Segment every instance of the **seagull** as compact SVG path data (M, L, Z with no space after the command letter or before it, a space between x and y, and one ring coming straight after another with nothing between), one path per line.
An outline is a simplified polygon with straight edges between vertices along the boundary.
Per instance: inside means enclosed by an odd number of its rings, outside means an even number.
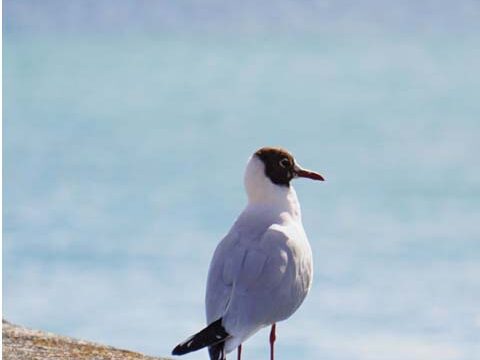
M239 216L228 233L217 246L210 264L205 298L207 327L185 340L173 349L172 355L181 355L207 347L211 360L226 360L226 354L237 349L237 360L241 359L242 343L264 327L271 327L269 339L270 347L270 359L274 360L274 343L276 339L276 323L289 318L300 306L311 288L313 271L311 248L302 225L300 205L291 181L296 178L309 178L314 180L325 181L319 173L302 168L290 153L286 149L275 147L264 147L255 152L249 159L245 170L244 183L249 203Z

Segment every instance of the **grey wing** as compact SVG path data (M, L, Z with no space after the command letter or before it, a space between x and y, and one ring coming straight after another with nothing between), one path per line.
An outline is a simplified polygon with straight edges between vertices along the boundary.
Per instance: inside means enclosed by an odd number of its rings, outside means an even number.
M296 277L296 270L292 263L293 259L289 238L281 229L269 228L264 234L257 247L249 248L245 253L234 283L227 310L224 316L224 326L230 333L240 336L247 336L261 327L286 318L296 309L298 301L290 284L294 282Z
M245 251L245 247L241 246L236 232L230 232L219 244L216 249L210 265L207 283L206 297L205 299L207 324L217 320L223 316L229 304L235 276L242 263Z

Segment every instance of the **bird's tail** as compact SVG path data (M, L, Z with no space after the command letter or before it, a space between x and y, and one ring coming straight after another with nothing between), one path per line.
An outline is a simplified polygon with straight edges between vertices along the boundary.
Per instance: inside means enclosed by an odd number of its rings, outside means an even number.
M212 360L226 360L225 346L225 342L223 340L222 342L208 347L210 358Z
M222 325L222 317L216 321L212 323L202 330L176 346L172 351L172 355L183 355L190 352L195 351L208 346L211 359L218 360L222 360L225 358L224 349L224 341L230 336Z

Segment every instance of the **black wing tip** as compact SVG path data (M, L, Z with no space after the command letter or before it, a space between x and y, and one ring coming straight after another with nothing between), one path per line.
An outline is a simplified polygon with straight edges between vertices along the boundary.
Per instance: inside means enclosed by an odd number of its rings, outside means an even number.
M172 355L183 355L187 353L192 351L191 346L193 342L193 336L185 341L177 345L172 351Z
M178 345L172 350L171 355L182 355L186 353L182 350L181 345Z
M225 330L221 323L222 319L220 319L212 323L208 326L198 333L189 338L185 341L177 345L172 351L172 355L183 355L196 350L222 342L228 337L230 336Z

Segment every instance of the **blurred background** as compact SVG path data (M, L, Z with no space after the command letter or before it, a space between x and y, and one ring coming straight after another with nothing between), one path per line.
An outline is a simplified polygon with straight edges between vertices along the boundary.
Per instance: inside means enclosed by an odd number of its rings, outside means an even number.
M204 325L204 285L212 252L245 204L242 173L249 155L263 145L281 145L291 150L301 163L326 175L326 183L295 182L316 262L313 289L299 312L278 327L278 359L367 360L480 359L480 67L480 3L476 1L376 1L271 0L261 1L65 1L3 0L4 151L3 313L7 321L155 355L168 355L175 344ZM268 331L261 332L244 345L245 358L268 358ZM189 355L188 359L208 359L206 350Z

